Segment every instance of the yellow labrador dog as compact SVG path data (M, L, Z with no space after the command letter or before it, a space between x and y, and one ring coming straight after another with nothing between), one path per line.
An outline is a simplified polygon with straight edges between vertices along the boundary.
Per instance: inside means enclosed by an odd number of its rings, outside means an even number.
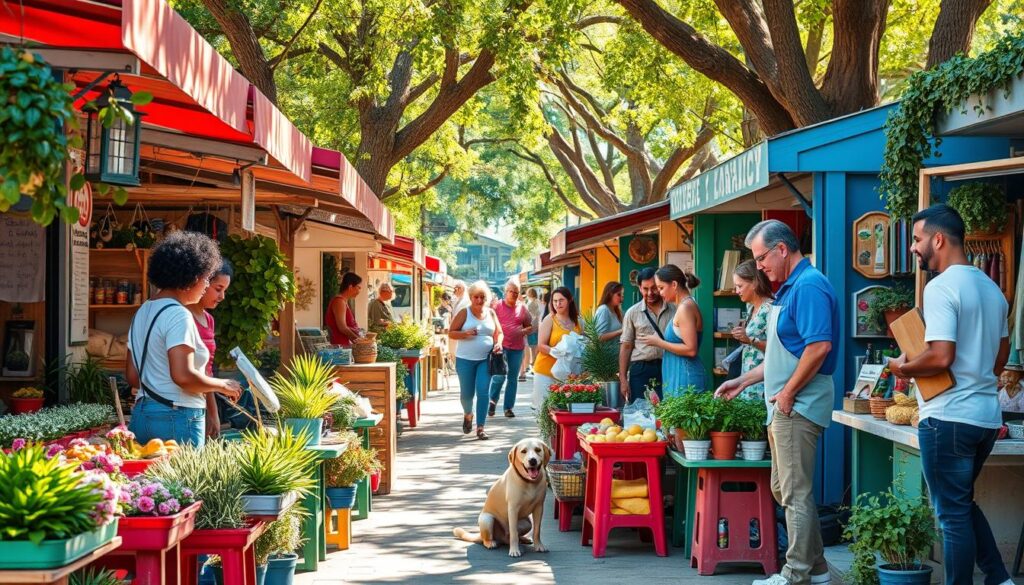
M454 528L454 537L464 541L483 544L488 549L496 548L498 543L509 544L509 557L521 557L520 543L531 543L522 537L532 529L533 547L536 552L548 552L541 540L541 524L547 487L547 480L545 468L551 457L551 450L541 439L530 438L521 440L508 453L509 467L490 489L479 517L479 533L472 533L462 528Z

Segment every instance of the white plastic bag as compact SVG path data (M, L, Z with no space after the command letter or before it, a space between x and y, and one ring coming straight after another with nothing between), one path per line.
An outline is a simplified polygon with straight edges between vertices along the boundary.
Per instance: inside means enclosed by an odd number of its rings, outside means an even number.
M335 381L332 387L332 392L338 395L342 398L349 397L353 399L354 403L352 408L353 414L356 418L369 418L372 414L372 407L369 399L357 393L350 390L342 384Z
M563 382L569 375L580 374L582 370L582 357L585 338L576 332L571 332L562 338L556 346L551 349L551 356L556 358L556 362L552 367L552 377Z
M628 428L634 424L639 425L645 429L656 430L656 419L654 413L653 407L650 402L645 399L637 399L631 404L622 409L623 428Z

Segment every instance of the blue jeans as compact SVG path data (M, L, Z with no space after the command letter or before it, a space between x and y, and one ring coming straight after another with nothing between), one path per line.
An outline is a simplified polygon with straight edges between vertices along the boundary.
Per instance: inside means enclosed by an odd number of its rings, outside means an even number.
M506 357L508 371L506 376L495 376L491 378L490 385L490 402L497 403L504 383L506 391L504 402L504 410L512 410L515 404L518 387L518 380L520 368L521 368L525 350L517 350L504 348L503 351Z
M943 540L943 562L946 585L972 584L975 562L985 575L985 585L999 585L1010 578L1002 559L989 524L984 514L974 500L974 484L992 450L998 430L928 418L919 422L919 440L923 471L932 503L938 518Z
M488 359L480 360L479 361L456 357L456 371L460 386L460 399L464 414L473 413L474 397L476 398L475 414L477 427L482 427L486 424L488 401L488 395L490 379L488 367Z
M150 439L157 438L165 440L172 439L182 445L188 444L200 447L205 443L205 424L206 408L177 407L171 408L149 398L140 397L133 408L129 428L136 436L137 441L144 446Z

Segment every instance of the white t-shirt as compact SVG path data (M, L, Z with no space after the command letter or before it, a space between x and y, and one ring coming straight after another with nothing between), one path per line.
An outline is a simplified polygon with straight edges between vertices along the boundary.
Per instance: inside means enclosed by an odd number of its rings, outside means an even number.
M993 370L1002 338L1008 337L1008 306L1003 294L995 283L976 267L967 265L953 265L930 281L925 288L923 314L926 327L925 342L950 341L956 344L956 356L951 368L955 386L926 402L919 396L919 415L922 420L929 417L949 422L958 422L986 428L1000 428L1002 421L998 397L997 378Z
M185 392L171 379L168 352L173 347L185 345L193 349L195 368L203 373L210 356L209 351L203 343L192 315L189 310L173 299L157 299L145 302L138 310L129 333L129 346L131 357L138 369L141 365L143 383L151 390L163 398L171 401L177 406L205 409L206 403L204 396ZM171 305L160 314L153 327L144 365L142 359L147 333L154 318L161 308Z

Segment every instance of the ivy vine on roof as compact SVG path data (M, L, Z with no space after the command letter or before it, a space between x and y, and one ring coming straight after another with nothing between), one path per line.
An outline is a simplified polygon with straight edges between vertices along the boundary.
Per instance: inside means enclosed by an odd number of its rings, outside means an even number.
M886 140L879 191L893 217L907 218L918 210L919 172L925 159L933 155L940 156L937 151L942 139L935 136L939 113L948 113L957 108L966 113L968 98L978 94L982 99L991 90L1002 88L1005 95L1009 95L1011 82L1024 72L1024 33L1001 38L994 48L973 58L958 55L932 69L915 73L910 77L900 104L891 112L885 125ZM983 101L972 106L980 116L989 106Z

